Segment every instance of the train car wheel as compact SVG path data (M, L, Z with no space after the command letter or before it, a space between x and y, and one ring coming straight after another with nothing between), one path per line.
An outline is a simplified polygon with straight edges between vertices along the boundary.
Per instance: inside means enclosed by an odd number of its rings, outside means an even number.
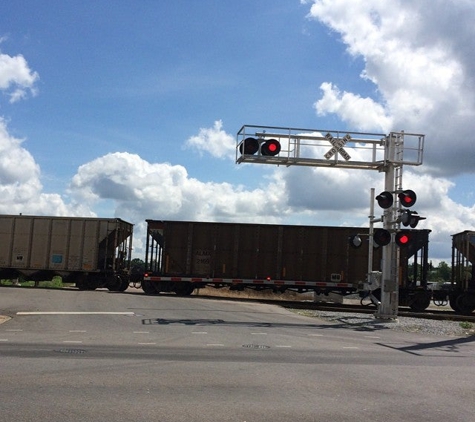
M110 277L110 278L106 286L107 287L109 291L120 291L121 284L122 280L121 280L120 276L113 276L115 277Z
M475 309L475 296L465 293L463 293L457 297L456 303L459 310L458 312L463 315L471 315Z
M457 300L459 295L458 293L450 293L449 296L449 304L452 309L457 313L461 312L457 304Z
M150 295L154 295L158 294L158 292L155 286L151 281L147 280L143 280L142 282L142 286L141 286L145 294Z
M119 289L120 292L124 292L129 286L129 280L128 278L124 276L125 277L121 277L121 283Z
M410 305L411 310L415 312L421 312L427 309L427 308L430 304L431 299L431 295L430 292L422 291L424 292L417 292L412 299Z
M174 290L177 295L180 296L188 296L192 294L194 290L194 288L192 284L188 282L183 282L185 283L180 283L176 286Z

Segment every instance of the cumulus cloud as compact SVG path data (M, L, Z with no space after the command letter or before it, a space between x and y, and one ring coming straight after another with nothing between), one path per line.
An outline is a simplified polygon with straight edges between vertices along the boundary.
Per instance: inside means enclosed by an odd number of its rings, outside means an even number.
M70 193L79 201L98 201L102 199L115 201L118 214L130 216L136 222L147 218L196 220L211 221L217 220L224 221L239 219L241 221L257 221L275 213L275 209L285 209L285 202L278 189L270 187L269 191L265 192L261 189L246 190L241 186L234 186L228 183L205 183L190 177L183 166L166 163L151 163L134 154L123 152L108 154L83 165L79 168L70 185Z
M347 92L341 93L338 88L330 83L323 83L320 88L323 92L323 97L314 104L318 115L325 115L328 113L338 114L343 121L348 122L350 126L358 130L368 131L369 130L377 130L385 133L389 133L393 125L392 119L386 115L386 110L382 105L370 98L363 98L359 95Z
M323 96L315 105L318 114L335 113L344 121L366 130L370 129L401 130L427 134L428 143L425 153L427 166L433 174L450 175L466 172L472 174L475 167L475 154L460 156L459 150L467 150L472 147L472 134L475 130L475 59L469 51L473 51L475 30L471 23L475 17L475 9L469 1L419 0L410 2L369 0L313 0L308 16L320 21L341 37L350 55L363 58L364 65L360 76L376 85L378 98L363 98L358 94L340 90L345 81L328 81L321 85ZM455 141L460 148L452 148Z
M201 128L198 135L190 137L185 143L184 147L195 150L200 154L206 152L217 158L235 158L235 141L234 137L226 133L222 128L223 124L221 120L216 120L212 128Z
M0 53L0 89L10 97L10 102L13 103L25 98L28 94L28 92L35 96L37 90L35 85L39 78L38 73L30 69L26 60L22 55L12 56Z
M91 211L85 206L80 206L76 204L67 205L59 194L50 193L44 193L40 178L40 169L33 157L22 145L23 141L10 135L4 119L0 118L0 195L2 199L0 203L0 214L13 214L54 215L92 215Z
M5 214L62 215L72 215L93 216L93 212L84 204L66 203L61 195L57 193L47 193L43 192L40 167L27 149L23 147L24 140L16 138L9 133L6 120L0 116L0 195L2 199L0 203L0 213ZM12 56L0 53L0 90L10 97L10 104L26 97L29 93L35 96L36 92L35 85L39 78L38 73L30 69L28 64L22 55ZM5 39L1 38L0 43Z

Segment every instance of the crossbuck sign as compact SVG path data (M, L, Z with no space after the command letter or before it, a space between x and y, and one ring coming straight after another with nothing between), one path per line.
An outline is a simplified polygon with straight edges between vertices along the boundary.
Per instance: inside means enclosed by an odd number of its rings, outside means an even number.
M347 162L351 158L349 154L345 151L343 147L347 142L351 140L351 136L349 134L345 135L342 139L336 139L328 132L325 136L333 146L324 156L328 161L337 151Z

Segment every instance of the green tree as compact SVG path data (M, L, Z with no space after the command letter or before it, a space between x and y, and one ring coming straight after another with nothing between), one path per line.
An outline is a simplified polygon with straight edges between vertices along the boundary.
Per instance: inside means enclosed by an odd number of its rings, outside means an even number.
M450 281L451 275L451 268L446 262L442 261L438 265L437 269L437 273L439 278L446 282Z
M143 273L145 270L145 262L139 258L135 258L131 260L131 269L132 273L138 274L139 273Z

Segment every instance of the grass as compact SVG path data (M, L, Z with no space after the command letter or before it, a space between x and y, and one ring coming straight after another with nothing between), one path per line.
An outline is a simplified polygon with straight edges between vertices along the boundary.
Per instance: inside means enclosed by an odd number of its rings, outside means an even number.
M0 280L0 285L7 286L31 287L52 288L60 288L67 287L71 285L70 283L63 283L61 277L55 276L52 280L40 281L30 281L19 279L21 280L10 280L4 279Z
M464 321L459 323L460 327L464 329L471 330L473 328L473 324L472 323L467 321Z

